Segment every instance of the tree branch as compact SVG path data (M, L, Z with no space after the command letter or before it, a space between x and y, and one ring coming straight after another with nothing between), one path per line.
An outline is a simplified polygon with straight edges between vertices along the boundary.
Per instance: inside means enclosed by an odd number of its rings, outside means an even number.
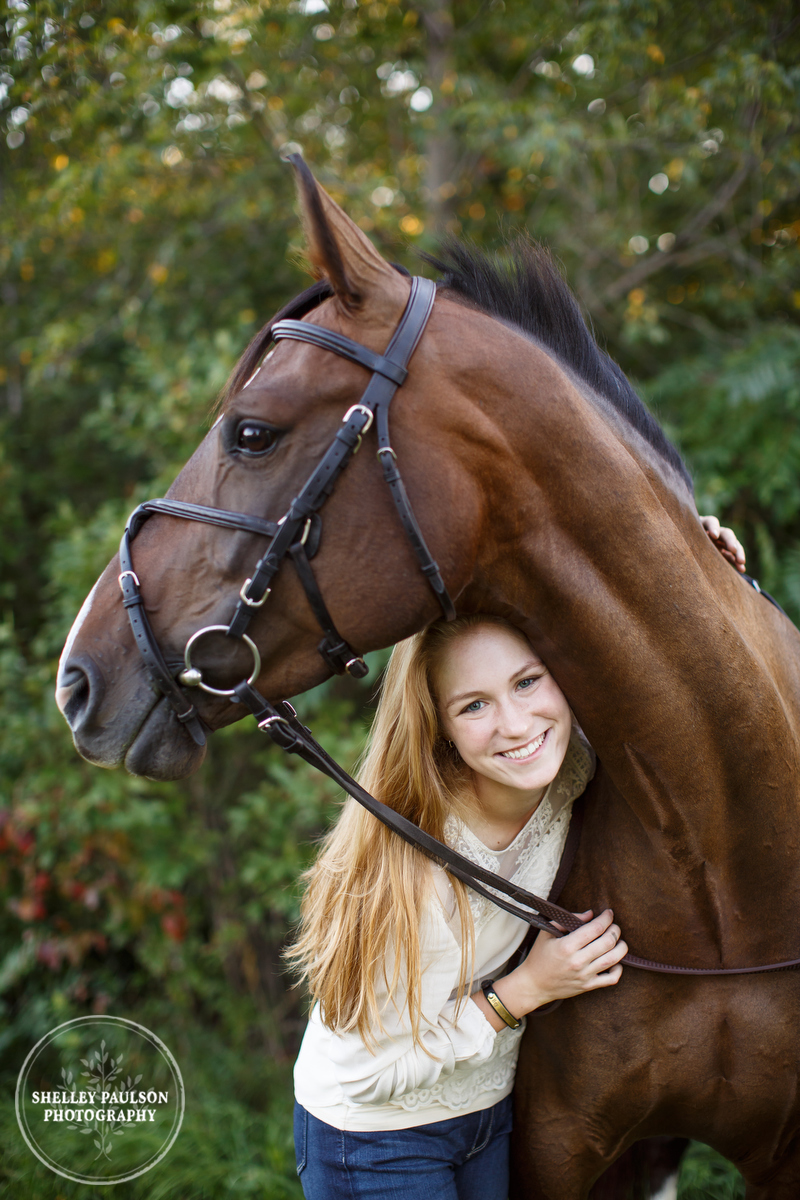
M659 252L638 263L606 288L603 294L608 299L615 300L654 274L671 265L680 265L680 253L688 248L702 230L719 215L735 195L750 173L756 161L748 156L710 201L694 215L677 235L673 250L667 253Z

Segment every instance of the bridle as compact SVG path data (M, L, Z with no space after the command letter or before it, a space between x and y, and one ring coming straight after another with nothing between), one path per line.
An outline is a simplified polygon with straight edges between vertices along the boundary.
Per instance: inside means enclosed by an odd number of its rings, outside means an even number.
M363 678L368 669L363 659L338 633L319 589L310 561L319 545L322 506L374 422L378 444L377 454L399 517L423 573L436 596L446 620L455 619L456 611L438 566L429 551L406 494L389 434L389 405L408 375L408 364L422 336L433 308L436 290L434 282L414 276L408 303L384 355L379 355L347 337L300 319L331 293L327 284L314 285L278 314L266 331L274 341L289 339L307 342L353 361L372 373L360 401L348 409L328 450L278 522L183 501L154 498L138 506L129 519L121 540L119 583L135 640L152 683L165 697L198 746L205 744L205 727L184 687L194 687L248 706L260 729L285 751L296 754L328 776L386 826L481 895L532 927L561 937L583 924L573 913L518 886L462 856L371 795L325 752L286 701L273 705L254 688L261 666L259 650L247 631L253 615L267 602L276 574L287 557L291 559L324 636L317 649L332 672ZM188 639L177 679L161 652L146 613L139 580L133 566L131 544L146 520L158 513L267 537L270 543L241 587L230 624L202 627ZM194 645L212 632L245 642L254 659L251 675L228 690L209 685L190 659ZM660 973L703 976L743 974L792 969L800 966L800 959L754 967L703 969L663 964L628 954L621 963Z
M360 401L347 410L331 445L279 522L181 501L158 499L141 504L130 517L121 541L119 581L135 640L152 680L166 698L199 746L206 742L198 711L180 686L197 687L213 695L235 699L235 689L212 688L192 664L192 652L199 639L214 632L245 642L254 659L248 682L252 685L260 673L260 654L248 631L251 618L268 600L274 578L286 557L290 557L324 637L317 648L330 670L358 678L368 674L364 659L340 636L322 596L310 562L320 540L320 510L339 477L361 445L362 439L375 422L378 444L377 455L399 517L423 573L436 596L446 621L455 618L455 609L436 562L432 558L408 500L389 435L389 407L395 393L407 377L407 365L425 329L435 298L435 283L418 276L412 280L409 301L383 357L340 334L298 319L331 293L327 286L311 288L273 321L269 332L274 342L283 339L304 341L331 351L368 369L373 375ZM186 644L183 669L176 680L163 657L146 616L137 575L133 567L131 543L146 519L155 512L258 534L270 539L266 550L240 588L234 613L228 625L212 625L196 631Z

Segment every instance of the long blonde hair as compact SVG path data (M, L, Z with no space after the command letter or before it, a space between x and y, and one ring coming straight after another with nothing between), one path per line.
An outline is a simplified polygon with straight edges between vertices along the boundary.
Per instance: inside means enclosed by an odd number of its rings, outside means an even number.
M306 885L297 939L286 955L306 983L313 999L320 1002L323 1023L339 1033L356 1029L368 1047L374 1044L374 1032L383 1028L375 983L381 972L392 1004L407 1011L414 1042L420 1045L421 962L419 929L432 885L429 860L348 797L335 824L322 841L320 853L303 878ZM435 837L444 841L445 821L450 814L463 815L474 792L467 767L443 737L432 677L443 650L467 630L481 624L495 624L524 636L503 618L473 614L448 623L440 620L395 647L387 668L369 741L358 775L359 782L373 795ZM475 930L464 884L452 879L462 933L462 955L457 992L462 999L470 989ZM392 975L387 973L387 951L391 951Z

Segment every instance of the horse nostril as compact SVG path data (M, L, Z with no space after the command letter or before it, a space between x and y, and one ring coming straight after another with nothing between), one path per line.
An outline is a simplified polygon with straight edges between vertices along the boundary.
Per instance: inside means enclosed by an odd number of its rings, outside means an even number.
M94 664L87 659L80 663L72 660L64 664L59 674L56 701L71 730L75 732L87 724L98 710L102 699L103 687L101 678Z

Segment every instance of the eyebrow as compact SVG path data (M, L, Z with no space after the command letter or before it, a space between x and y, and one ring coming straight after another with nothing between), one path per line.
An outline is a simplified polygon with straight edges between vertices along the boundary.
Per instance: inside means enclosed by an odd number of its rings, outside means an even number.
M471 692L456 695L452 697L444 703L444 707L448 708L457 703L480 697L483 693L479 689ZM523 676L532 669L542 668L546 671L545 664L537 659L531 660L511 676L508 681L510 683L515 679L522 675Z

